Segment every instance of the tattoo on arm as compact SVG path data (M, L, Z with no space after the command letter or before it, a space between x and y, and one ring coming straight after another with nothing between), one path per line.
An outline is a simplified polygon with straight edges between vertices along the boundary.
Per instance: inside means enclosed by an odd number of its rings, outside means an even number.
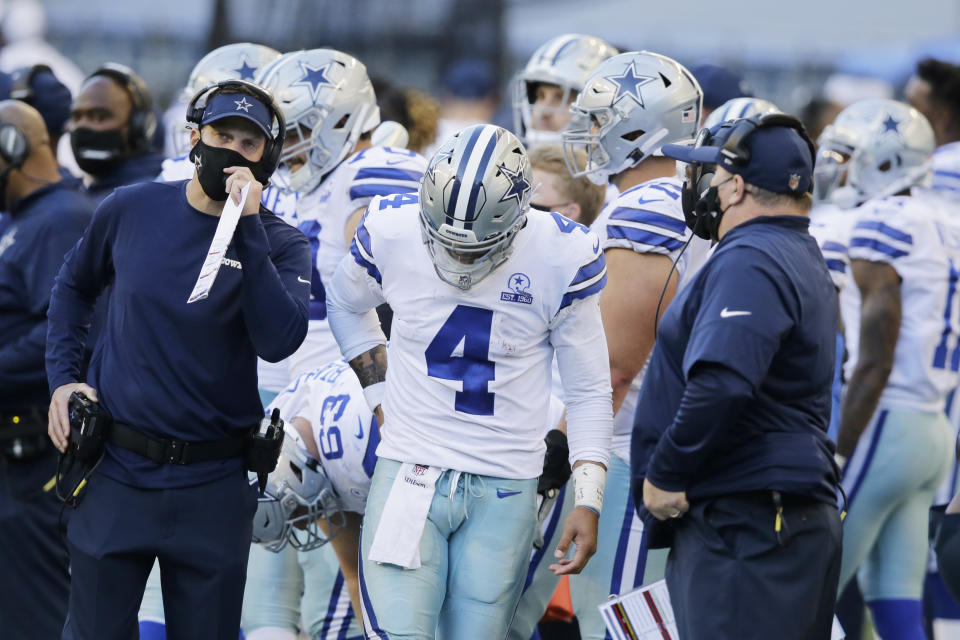
M356 374L361 384L364 388L385 380L387 365L387 354L385 345L379 345L354 358L349 363Z
M875 411L892 369L902 315L900 279L894 268L890 265L854 259L852 266L854 276L861 293L861 320L858 361L847 387L847 392L843 402L841 425L838 437L838 453L849 457Z

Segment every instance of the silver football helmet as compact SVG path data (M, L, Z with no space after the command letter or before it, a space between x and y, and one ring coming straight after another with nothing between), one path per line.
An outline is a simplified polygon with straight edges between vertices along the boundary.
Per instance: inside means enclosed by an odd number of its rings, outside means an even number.
M537 127L539 119L534 116L543 113L553 113L555 117L560 115L560 127L569 117L569 104L582 89L592 71L603 61L617 54L617 49L599 38L578 34L565 34L551 39L537 49L533 54L522 71L515 76L511 85L514 129L522 141L529 147L546 144L558 144L560 140L560 131ZM553 84L564 90L560 106L535 105L538 84Z
M438 275L445 282L465 290L476 284L509 257L514 237L524 225L532 191L531 170L524 146L514 134L496 125L480 124L463 129L440 146L431 159L420 185L420 221L424 240Z
M253 522L253 541L274 552L279 552L288 544L301 551L308 551L326 544L333 536L337 525L342 524L343 518L339 499L321 464L308 454L295 430L287 427L276 470L269 475L264 494L258 498L257 510ZM317 521L321 516L334 525L329 536L325 535ZM249 475L251 485L256 485L258 480L256 474Z
M831 202L843 208L851 208L869 199L894 194L913 186L929 186L932 176L931 158L935 147L933 130L925 117L919 112L903 103L887 99L871 99L854 103L842 111L830 126L825 128L818 140L818 151L814 173L814 199L818 202Z
M750 97L740 97L729 100L711 112L704 121L703 128L709 129L718 124L727 121L761 116L782 111L777 106L767 100Z
M195 65L178 100L185 106L199 91L222 81L236 79L254 81L258 73L281 55L279 51L260 44L244 42L231 44L214 49L207 54ZM172 136L174 150L177 155L186 155L190 150L189 133ZM187 124L184 120L182 132L187 132Z
M331 49L314 49L284 54L258 76L258 82L271 92L284 114L287 125L287 140L280 161L287 171L276 179L277 186L284 190L308 193L314 190L326 175L354 150L361 135L376 128L381 121L373 87L364 65L350 55Z
M696 135L702 107L702 91L692 74L678 62L659 54L643 51L617 55L600 64L593 72L571 108L572 120L562 134L565 160L573 177L587 176L595 184L605 185L610 177L636 165L650 155L659 155L660 146L668 143L683 144L691 142ZM574 151L577 147L584 150L586 158L585 164L578 162Z

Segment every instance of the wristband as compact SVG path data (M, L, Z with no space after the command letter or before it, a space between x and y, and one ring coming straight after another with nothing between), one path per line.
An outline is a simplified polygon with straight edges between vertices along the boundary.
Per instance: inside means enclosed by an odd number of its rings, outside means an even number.
M385 394L385 382L381 381L363 388L363 393L367 403L371 411L375 411L376 408L382 404L382 401Z
M575 467L572 473L574 488L575 506L588 508L599 515L602 510L606 470L598 464L588 462Z

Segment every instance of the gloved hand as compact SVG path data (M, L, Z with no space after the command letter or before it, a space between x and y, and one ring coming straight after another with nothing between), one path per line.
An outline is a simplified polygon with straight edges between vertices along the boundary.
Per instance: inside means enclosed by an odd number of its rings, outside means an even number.
M542 495L547 496L563 487L571 476L571 468L569 464L569 450L565 433L556 429L552 429L544 439L547 447L543 471L538 481L537 491Z

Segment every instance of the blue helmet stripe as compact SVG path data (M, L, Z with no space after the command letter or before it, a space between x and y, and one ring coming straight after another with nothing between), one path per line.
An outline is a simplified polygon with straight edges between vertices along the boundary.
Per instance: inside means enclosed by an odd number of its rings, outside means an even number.
M465 229L472 229L472 223L477 217L476 205L482 183L487 167L492 156L498 140L495 135L490 138L484 151L478 169L475 173L466 212L467 220L465 224Z
M449 204L446 210L447 223L452 225L453 217L453 213L455 212L460 190L466 169L468 160L475 145L483 129L483 126L476 126L472 132L467 144L464 152L461 156L456 177L453 185Z

